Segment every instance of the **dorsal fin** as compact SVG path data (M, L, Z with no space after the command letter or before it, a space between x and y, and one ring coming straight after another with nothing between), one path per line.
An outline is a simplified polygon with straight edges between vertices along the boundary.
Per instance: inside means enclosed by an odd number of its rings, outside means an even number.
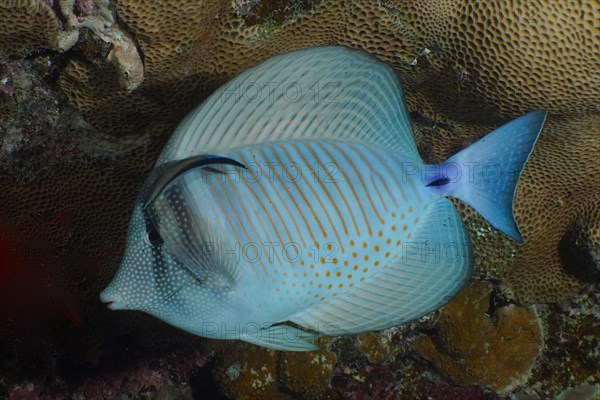
M186 117L176 129L160 158L158 164L204 152L217 153L222 150L258 143L295 139L322 138L359 141L381 145L410 159L420 160L415 143L400 81L394 70L366 52L341 46L325 46L306 49L276 56L242 73L220 88Z
M207 166L214 164L224 164L231 165L246 169L246 166L236 161L229 158L219 156L204 154L193 156L184 159L171 161L161 164L153 173L140 194L140 201L145 211L149 206L164 189L169 183L182 174L196 168L204 167L212 172L221 172L218 170Z

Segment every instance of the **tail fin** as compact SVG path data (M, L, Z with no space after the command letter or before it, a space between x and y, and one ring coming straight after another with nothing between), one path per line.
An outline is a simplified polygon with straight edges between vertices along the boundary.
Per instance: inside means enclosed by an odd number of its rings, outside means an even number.
M462 172L460 179L448 183L446 190L446 194L459 198L474 208L495 227L517 241L522 242L522 237L518 230L513 214L513 200L518 179L531 152L544 123L546 115L546 110L536 110L507 123L453 156L440 165L443 171L450 171L455 168Z

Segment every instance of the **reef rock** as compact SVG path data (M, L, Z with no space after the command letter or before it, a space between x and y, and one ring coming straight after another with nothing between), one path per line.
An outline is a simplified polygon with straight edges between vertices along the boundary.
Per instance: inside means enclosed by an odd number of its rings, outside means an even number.
M483 385L502 393L509 391L526 382L536 359L540 354L543 344L542 324L535 311L529 307L520 307L512 305L500 308L491 317L486 313L490 305L491 288L485 283L475 283L465 289L450 303L442 309L436 322L437 334L433 336L422 336L413 341L413 348L423 357L429 361L442 373L456 383L462 385Z
M327 345L330 339L324 338L317 341L321 348L313 352L279 352L244 343L210 343L209 346L216 356L216 363L213 372L213 376L217 385L224 394L233 399L252 399L256 398L271 399L284 399L293 398L312 399L321 398L328 388L337 359L336 354L327 349Z

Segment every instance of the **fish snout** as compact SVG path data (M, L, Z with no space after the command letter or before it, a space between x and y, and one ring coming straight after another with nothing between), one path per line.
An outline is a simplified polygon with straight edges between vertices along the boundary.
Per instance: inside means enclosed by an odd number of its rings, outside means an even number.
M118 293L111 291L104 290L100 295L100 300L107 305L108 308L112 310L117 310L125 308L123 300L123 296Z

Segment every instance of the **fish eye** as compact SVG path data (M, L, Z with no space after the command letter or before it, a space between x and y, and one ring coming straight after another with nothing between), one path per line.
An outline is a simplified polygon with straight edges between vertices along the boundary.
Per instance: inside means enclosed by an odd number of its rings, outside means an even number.
M163 243L163 240L160 234L157 229L153 226L148 226L146 230L146 238L145 238L147 243L153 246L155 246L159 245Z

